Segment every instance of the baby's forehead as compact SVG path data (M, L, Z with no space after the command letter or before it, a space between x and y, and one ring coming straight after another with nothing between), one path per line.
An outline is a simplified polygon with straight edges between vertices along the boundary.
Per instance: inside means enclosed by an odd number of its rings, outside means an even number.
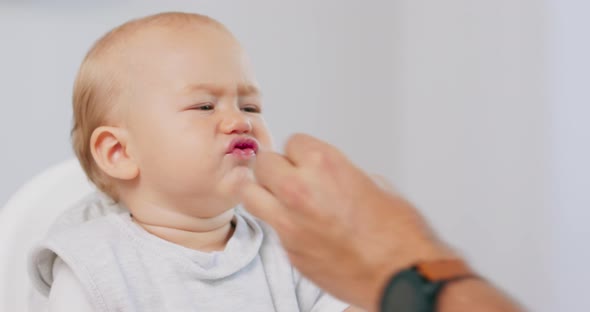
M237 41L228 31L207 25L188 25L184 24L176 25L140 24L131 29L121 30L116 36L105 41L104 46L96 57L102 58L105 65L105 70L111 70L115 75L131 78L128 76L140 75L155 62L161 62L171 57L182 53L189 54L192 59L201 58L203 62L207 62L207 57L204 52L214 45L213 41L217 42L224 41L224 46L232 46L240 48Z
M222 24L208 17L196 14L174 13L166 13L149 17L128 22L112 30L96 42L88 55L99 58L103 58L107 61L122 61L127 59L132 60L136 59L135 57L144 53L151 48L169 45L175 39L180 42L187 40L205 40L208 38L219 38L223 37L233 41L237 42L229 30L225 28Z
M179 96L187 86L201 83L213 84L216 89L234 90L236 94L252 94L258 92L245 92L241 89L253 89L257 84L253 71L238 40L222 25L216 22L189 19L191 20L176 20L156 23L147 21L131 22L113 30L98 42L93 53L95 58L101 59L99 66L94 67L105 78L97 83L112 83L119 91L119 95L126 96L132 102L144 97L148 97L153 93Z

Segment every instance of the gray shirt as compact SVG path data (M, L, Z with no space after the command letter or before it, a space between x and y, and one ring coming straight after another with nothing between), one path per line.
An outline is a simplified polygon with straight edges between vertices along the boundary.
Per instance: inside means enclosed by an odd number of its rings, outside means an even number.
M127 211L115 205L107 206L96 197L89 197L81 204L60 218L47 237L33 252L30 259L30 272L36 289L45 296L49 295L54 279L53 266L57 258L61 259L78 279L95 311L280 311L343 311L349 306L329 296L299 274L291 265L275 234L269 226L251 216L241 209L236 209L235 231L223 251L206 253L186 248L161 239L149 233L132 221Z

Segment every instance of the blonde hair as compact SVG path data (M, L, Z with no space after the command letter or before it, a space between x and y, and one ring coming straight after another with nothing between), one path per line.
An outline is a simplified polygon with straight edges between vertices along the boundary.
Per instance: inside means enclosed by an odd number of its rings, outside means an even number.
M132 20L117 27L110 31L97 41L88 52L81 65L74 85L73 98L73 126L71 132L72 145L75 153L88 178L102 191L118 202L119 197L113 184L112 178L101 170L92 156L90 143L91 137L95 129L108 123L116 102L123 90L123 82L117 68L109 62L110 56L117 56L125 46L126 38L149 26L181 26L191 24L208 25L225 30L224 26L212 18L199 14L175 12L167 12Z

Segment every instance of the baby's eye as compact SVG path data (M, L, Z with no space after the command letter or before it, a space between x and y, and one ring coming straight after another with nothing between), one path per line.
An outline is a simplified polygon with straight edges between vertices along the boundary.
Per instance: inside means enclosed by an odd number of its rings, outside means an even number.
M259 113L261 112L260 108L259 108L255 106L244 106L246 107L242 107L242 110L249 113Z
M215 109L214 108L214 106L215 105L207 103L209 104L205 104L201 105L195 107L194 109L199 110L207 111Z

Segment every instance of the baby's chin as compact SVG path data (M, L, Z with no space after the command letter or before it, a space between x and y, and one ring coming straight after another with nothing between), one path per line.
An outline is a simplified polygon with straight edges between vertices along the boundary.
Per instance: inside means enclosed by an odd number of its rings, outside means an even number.
M231 197L235 197L240 187L244 185L255 181L254 175L252 169L247 166L235 166L226 174L221 183L221 191Z

